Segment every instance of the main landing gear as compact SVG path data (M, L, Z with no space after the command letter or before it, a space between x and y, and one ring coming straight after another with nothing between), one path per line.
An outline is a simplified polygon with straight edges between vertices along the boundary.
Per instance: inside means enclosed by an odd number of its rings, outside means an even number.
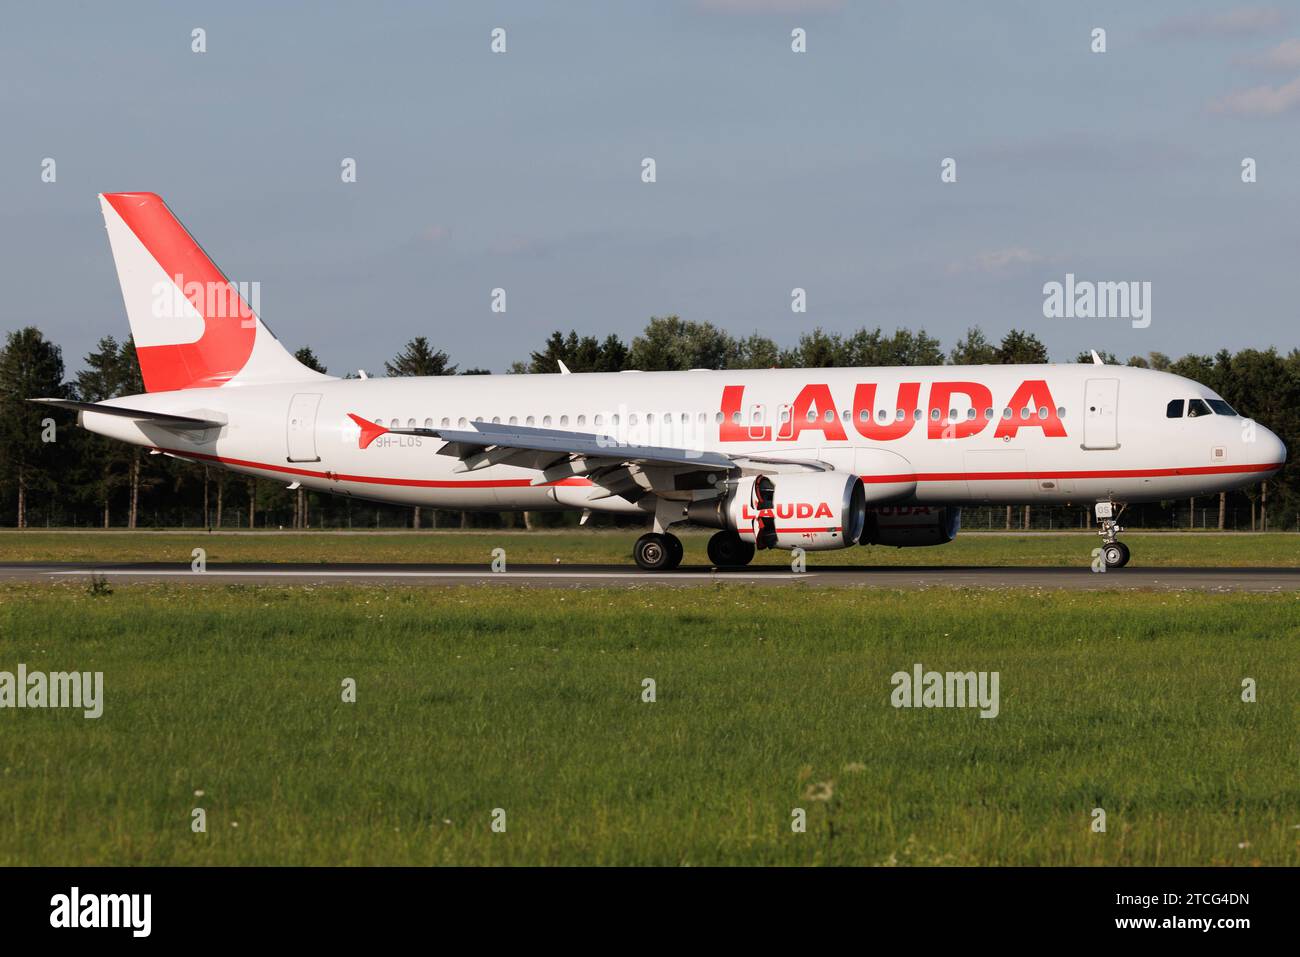
M1121 568L1128 564L1131 554L1128 546L1117 540L1117 534L1125 529L1118 523L1118 517L1123 508L1111 502L1096 503L1095 510L1096 516L1102 526L1099 532L1103 542L1099 553L1107 570Z
M718 567L742 567L749 564L755 554L755 544L745 541L736 531L724 530L713 535L708 542L707 551L711 564Z
M666 571L676 568L681 562L684 556L684 548L680 539L670 533L651 532L641 536L634 545L633 554L634 559L640 568L647 571Z
M669 533L652 532L641 536L636 542L633 549L633 557L640 568L647 571L669 571L679 566L684 556L683 544L678 537ZM743 540L739 534L730 530L718 532L710 538L707 548L710 563L718 567L742 567L749 564L755 554L755 544Z

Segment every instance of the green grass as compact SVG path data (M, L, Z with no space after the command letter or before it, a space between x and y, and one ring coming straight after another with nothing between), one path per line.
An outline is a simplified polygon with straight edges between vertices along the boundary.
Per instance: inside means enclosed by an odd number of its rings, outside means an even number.
M102 596L82 586L0 586L0 669L103 670L106 708L98 721L68 711L0 710L0 864L130 864L1300 864L1300 778L1296 777L1300 596L745 587L731 584L698 589L356 588L121 586ZM891 675L918 662L938 670L999 670L1002 714L990 721L969 710L896 710L889 705ZM358 702L342 703L339 685L348 676L358 681ZM191 833L191 809L207 810L208 833ZM790 832L794 807L807 809L808 833ZM1240 701L1242 678L1257 680L1258 703ZM1093 807L1107 810L1107 833L1089 830ZM492 809L506 809L507 833L490 831ZM657 702L639 700L645 677L657 681Z
M119 562L162 561L189 564L194 547L204 547L209 562L337 562L490 563L494 548L506 548L509 562L554 564L607 563L632 565L631 546L640 531L587 530L560 532L483 531L374 534L267 532L232 534L135 532L106 534L88 530L50 532L31 530L0 532L0 562ZM920 548L855 547L843 550L808 554L809 565L970 565L1077 566L1087 564L1100 539L1094 534L991 534L965 532L948 545ZM1300 535L1281 533L1131 533L1122 536L1133 547L1133 567L1210 566L1300 566ZM704 564L708 532L685 532L686 564ZM760 552L757 564L789 564L788 551Z

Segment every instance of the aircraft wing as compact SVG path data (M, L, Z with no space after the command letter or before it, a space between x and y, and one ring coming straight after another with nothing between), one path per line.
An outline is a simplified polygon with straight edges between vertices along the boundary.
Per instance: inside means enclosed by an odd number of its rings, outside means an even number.
M33 398L28 401L80 412L93 412L128 418L179 431L202 430L222 427L225 423L211 420L151 411L130 409L114 405L54 398Z
M606 492L593 498L621 495L632 500L648 493L663 494L707 487L734 472L828 471L831 467L824 462L762 455L748 456L696 449L628 444L607 435L524 426L474 422L471 429L431 428L384 428L354 415L350 416L361 428L360 444L363 449L382 434L426 436L446 442L437 452L460 460L454 471L465 473L495 465L512 465L542 472L532 483L539 486L575 477L586 477Z

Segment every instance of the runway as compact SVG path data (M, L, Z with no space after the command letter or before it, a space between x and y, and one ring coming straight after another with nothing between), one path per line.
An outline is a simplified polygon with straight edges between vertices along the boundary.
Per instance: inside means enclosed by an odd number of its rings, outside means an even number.
M916 588L930 587L1037 588L1089 591L1122 589L1275 592L1300 590L1300 568L1274 567L1201 568L1187 567L1149 568L1133 567L1097 574L1087 567L955 566L810 566L806 572L795 573L785 566L763 566L723 571L704 566L685 566L672 572L648 573L622 565L510 565L505 572L495 573L486 565L370 564L242 564L212 565L197 573L189 565L156 563L118 564L62 563L0 564L0 581L55 582L84 582L98 576L110 582L166 582L190 585L218 584L383 585L517 585L582 588L656 586L696 587L717 582L750 585Z

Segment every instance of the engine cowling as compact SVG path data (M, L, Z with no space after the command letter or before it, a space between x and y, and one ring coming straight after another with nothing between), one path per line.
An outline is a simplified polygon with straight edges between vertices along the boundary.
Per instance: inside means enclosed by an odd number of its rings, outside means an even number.
M866 500L861 477L840 472L820 472L755 476L742 479L723 498L693 503L688 510L688 516L697 523L734 530L760 548L823 550L843 548L856 543L863 533L866 519Z
M944 544L953 540L960 530L960 508L952 506L899 506L867 509L863 531L859 538L860 544L875 544L900 547L925 546Z

